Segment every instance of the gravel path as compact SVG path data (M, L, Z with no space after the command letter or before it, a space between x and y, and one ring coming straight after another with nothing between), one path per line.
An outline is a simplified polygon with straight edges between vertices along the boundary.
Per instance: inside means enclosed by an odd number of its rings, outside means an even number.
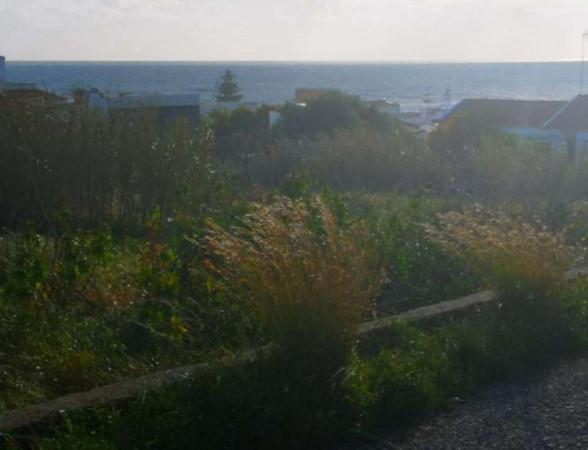
M496 385L484 390L436 417L420 427L401 444L391 439L361 450L400 449L406 450L423 449L431 450L478 449L588 449L588 359L582 359L566 363L557 368L533 378L522 381Z

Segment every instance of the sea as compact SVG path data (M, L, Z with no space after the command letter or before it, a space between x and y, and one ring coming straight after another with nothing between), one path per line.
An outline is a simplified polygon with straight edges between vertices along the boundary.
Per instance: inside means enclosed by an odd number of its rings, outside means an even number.
M386 99L400 103L405 111L416 110L426 101L441 104L449 99L453 102L472 97L531 99L570 99L580 91L581 67L580 62L486 63L417 63L284 63L227 62L221 63L183 62L6 62L6 74L9 82L34 83L50 91L66 95L76 88L97 88L108 93L199 93L204 101L213 97L216 82L226 68L233 71L241 88L244 102L275 103L293 100L295 89L301 87L338 89L367 100Z

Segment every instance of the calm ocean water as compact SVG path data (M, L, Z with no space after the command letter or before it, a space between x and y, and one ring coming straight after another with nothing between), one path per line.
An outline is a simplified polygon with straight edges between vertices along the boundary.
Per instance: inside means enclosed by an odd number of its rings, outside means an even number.
M449 87L454 101L467 97L497 97L539 99L568 99L579 92L580 66L578 62L544 63L438 64L334 64L272 63L55 63L11 62L7 64L7 77L10 82L33 82L51 91L66 94L76 87L93 87L112 92L160 92L164 93L199 92L205 100L212 94L216 81L227 67L236 73L245 101L264 102L277 102L292 99L296 87L319 87L336 88L369 99L386 98L400 102L407 109L417 107L427 92L434 103L440 102L445 91Z

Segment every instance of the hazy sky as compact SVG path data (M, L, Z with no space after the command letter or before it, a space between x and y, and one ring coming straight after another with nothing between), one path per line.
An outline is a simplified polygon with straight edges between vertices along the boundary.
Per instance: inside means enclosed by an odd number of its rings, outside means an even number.
M473 61L551 60L579 59L582 33L588 26L588 0L0 0L0 52L10 59L81 60L330 60Z

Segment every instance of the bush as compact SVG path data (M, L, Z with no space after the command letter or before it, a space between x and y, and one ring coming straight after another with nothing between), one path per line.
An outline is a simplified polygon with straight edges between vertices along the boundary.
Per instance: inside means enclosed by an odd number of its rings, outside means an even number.
M566 271L572 267L578 254L578 250L565 244L563 235L500 215L480 212L475 213L448 213L440 216L441 230L429 226L429 235L448 251L465 259L496 291L500 301L498 310L493 318L489 341L490 353L498 355L507 363L502 366L513 364L518 366L523 362L544 362L554 354L574 346L575 337L572 329L573 317L564 299L564 293L569 291L570 283L566 278Z
M45 106L31 107L24 105L0 106L0 226L18 227L30 221L36 222L39 229L53 227L56 216L64 212L79 224L102 225L106 222L116 222L128 225L140 225L150 212L160 207L166 215L175 208L192 206L208 196L219 180L213 169L210 150L212 142L205 128L196 135L183 121L165 127L159 123L154 111L146 110L116 114L108 117L83 107L58 108Z
M404 192L431 187L438 183L442 175L439 171L436 156L424 145L399 127L391 126L388 130L379 132L364 128L350 132L340 131L330 136L322 136L310 147L308 156L304 161L303 169L318 186L327 186L339 190L399 191Z
M133 279L136 274L132 267L134 260L133 249L114 245L112 234L106 230L81 231L67 230L54 237L43 236L31 230L24 233L6 234L0 241L0 299L4 299L11 303L40 307L44 304L75 310L124 305L137 299L139 295Z
M348 202L351 213L360 217L368 224L372 241L382 265L386 267L389 279L378 302L378 309L386 312L410 309L415 307L455 298L475 292L480 287L481 281L467 266L463 259L447 252L439 245L428 238L424 224L438 213L454 207L451 201L436 198L422 191L410 195L381 194L377 195L363 193L347 194Z
M253 180L265 186L275 187L301 179L317 190L327 187L339 191L366 190L374 192L411 192L418 189L427 188L441 190L446 184L444 180L446 176L439 165L437 156L424 144L398 126L391 124L384 130L376 131L367 127L359 127L353 130L336 130L329 134L311 138L287 139L275 140L262 151L248 161L247 169Z
M451 348L439 334L427 334L405 324L398 324L386 330L386 341L389 348L381 350L375 357L355 358L348 369L345 384L350 405L355 408L362 425L369 428L381 424L396 425L408 423L427 411L435 410L444 405L450 397L464 388L463 374L451 359Z
M276 126L274 133L280 136L293 137L306 135L311 136L331 133L337 130L349 130L356 129L363 125L369 128L382 130L390 126L391 121L388 117L365 105L356 97L350 96L334 90L309 101L307 105L303 106L291 104L286 104L282 110L282 119Z

